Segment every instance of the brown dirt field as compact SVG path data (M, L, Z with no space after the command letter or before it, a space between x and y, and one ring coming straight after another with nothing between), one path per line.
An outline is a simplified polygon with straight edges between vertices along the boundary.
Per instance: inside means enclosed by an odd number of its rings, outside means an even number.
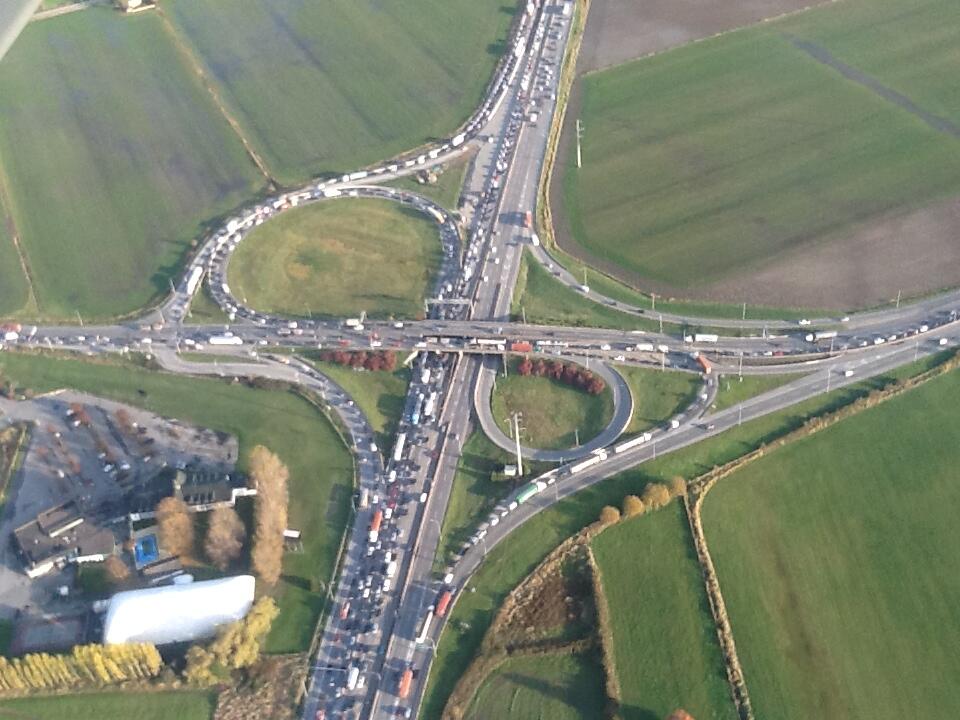
M904 298L926 294L958 284L960 274L960 198L953 198L922 209L881 218L864 224L842 237L826 236L814 247L783 254L765 267L756 268L717 284L697 289L698 299L767 305L850 309L878 305L895 300L897 290L902 290Z
M577 70L582 73L617 64L739 27L822 3L828 0L592 0Z

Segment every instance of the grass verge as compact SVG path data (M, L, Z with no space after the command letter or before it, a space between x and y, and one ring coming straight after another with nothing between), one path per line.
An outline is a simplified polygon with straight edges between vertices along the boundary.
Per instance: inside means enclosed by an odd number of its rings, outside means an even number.
M7 700L0 701L0 714L5 714L12 718L21 718L33 720L59 720L66 717L76 720L103 720L107 718L137 718L141 720L211 720L216 706L216 693L209 691L180 691L176 692L118 692L81 694Z
M700 387L699 377L691 373L658 371L639 367L619 365L615 368L624 378L629 386L634 402L634 410L633 415L624 435L636 434L661 424L691 404L695 398Z

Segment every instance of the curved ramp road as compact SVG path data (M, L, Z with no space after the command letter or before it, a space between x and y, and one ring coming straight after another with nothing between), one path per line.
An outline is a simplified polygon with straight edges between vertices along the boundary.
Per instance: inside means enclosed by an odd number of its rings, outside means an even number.
M596 436L578 447L558 450L548 450L521 446L522 457L526 459L551 462L562 462L585 456L612 443L622 434L629 424L633 413L633 399L628 385L620 374L603 362L595 362L589 368L604 380L612 392L614 408L613 416L605 428ZM511 453L516 451L515 441L499 428L491 410L491 400L497 373L498 359L492 358L484 362L474 389L474 408L483 431L494 444Z

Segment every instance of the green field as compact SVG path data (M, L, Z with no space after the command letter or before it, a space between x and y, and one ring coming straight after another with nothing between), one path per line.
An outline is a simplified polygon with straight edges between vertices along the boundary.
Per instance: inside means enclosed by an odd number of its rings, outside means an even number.
M907 95L926 110L960 122L960 103L953 88L960 69L956 48L960 6L950 0L854 0L738 31L583 78L583 169L569 168L563 179L565 204L575 241L599 261L673 288L688 289L723 281L797 248L812 247L826 238L890 211L915 209L960 191L960 144L948 133L934 130L913 113L844 76L791 44L791 35L820 44L833 55Z
M455 161L442 166L442 170L435 184L423 184L408 176L384 184L384 185L414 192L433 200L448 210L455 211L469 164L469 157L464 157Z
M194 296L190 304L188 313L184 321L188 324L230 324L229 318L211 297L207 283L203 282L200 289Z
M741 377L732 374L717 376L718 392L715 401L711 407L712 411L719 411L803 377L804 373L773 375L745 375Z
M960 398L960 373L953 372L811 437L778 450L719 483L704 503L704 526L724 594L755 712L764 719L950 717L960 713L960 653L960 542L954 510L960 500L956 469L960 456L960 430L955 419Z
M319 173L344 173L452 132L476 107L503 48L503 42L515 5L494 0L418 0L413 3L385 3L374 0L314 0L275 0L265 3L254 0L173 0L164 7L219 89L220 95L275 178L289 184Z
M82 694L7 700L0 701L0 715L15 720L60 720L65 717L74 720L104 720L116 718L137 718L141 720L211 720L216 706L216 693L200 691L181 691L177 692L138 692Z
M598 658L594 655L577 655L556 654L544 656L512 658L508 660L486 679L479 689L470 709L464 716L466 720L501 720L507 718L519 720L601 720L606 699L603 690L603 677Z
M371 316L412 318L423 312L423 303L440 260L441 250L436 223L417 212L391 201L368 199L349 199L316 203L284 213L254 230L235 251L229 266L229 282L235 296L251 306L263 311L293 315L357 316L364 310Z
M692 542L682 504L678 500L659 511L623 522L606 530L592 543L610 613L614 656L622 697L621 715L624 720L641 720L665 717L677 707L683 707L699 720L732 720L736 715L730 696L721 655L699 568L692 552Z
M629 386L634 403L633 415L624 435L635 434L659 425L692 403L700 387L700 381L697 375L685 372L664 372L638 367L619 365L615 368L624 378Z
M492 549L483 564L468 584L469 592L462 593L440 640L437 664L433 665L425 694L422 717L431 720L438 718L448 695L478 649L484 634L503 599L559 543L597 518L602 507L608 504L620 505L625 494L638 493L650 480L665 481L676 475L692 478L773 440L798 427L807 419L844 405L889 382L921 372L944 359L944 354L901 368L887 376L859 383L744 424L707 440L606 480L562 501L539 513L513 533L509 541ZM663 608L657 608L648 623L663 622Z
M513 361L509 376L498 375L491 399L491 409L496 425L512 438L512 413L521 413L521 441L525 446L543 449L562 449L575 447L578 443L583 444L598 435L609 423L614 414L612 390L606 388L598 395L593 395L552 378L519 375L516 370L518 361Z
M0 176L32 273L38 308L25 308L28 315L75 319L77 310L87 318L113 316L135 310L168 290L168 278L176 274L185 252L207 222L252 196L264 183L238 139L172 44L156 12L124 17L112 9L99 7L28 25L0 66ZM8 252L0 250L0 287L19 282L20 264L3 262Z
M244 467L248 451L257 444L266 445L281 457L290 469L290 527L303 530L303 552L285 556L283 579L273 592L282 610L268 638L267 649L272 652L290 652L306 650L323 604L322 586L330 580L343 532L349 517L353 475L352 457L329 421L310 404L290 393L254 389L225 382L150 372L132 366L113 363L94 363L4 352L0 357L0 375L36 392L67 387L130 403L161 414L237 435L240 442L240 469Z
M392 445L397 426L402 415L411 372L405 368L401 368L392 373L361 371L331 363L311 360L312 364L322 373L330 378L347 392L365 415L375 433L377 442L382 453L387 454Z

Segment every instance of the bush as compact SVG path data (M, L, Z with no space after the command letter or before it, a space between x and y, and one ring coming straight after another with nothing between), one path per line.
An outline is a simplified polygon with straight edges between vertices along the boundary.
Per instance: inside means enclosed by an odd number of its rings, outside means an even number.
M671 500L671 494L667 487L661 483L649 483L645 488L642 495L642 500L649 509L656 510L666 505Z
M637 495L629 495L624 498L623 505L623 509L622 513L623 517L628 518L640 515L644 513L646 509L644 502Z
M611 525L617 523L620 519L621 515L619 509L609 505L602 508L599 516L599 520L602 525Z

